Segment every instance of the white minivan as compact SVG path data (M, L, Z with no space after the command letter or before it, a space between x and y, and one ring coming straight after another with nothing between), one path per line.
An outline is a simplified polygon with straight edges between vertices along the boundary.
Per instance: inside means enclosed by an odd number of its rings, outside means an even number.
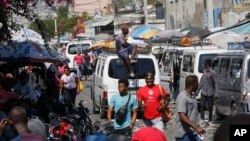
M155 83L158 84L160 83L160 74L158 65L155 56L151 54L137 54L137 63L131 65L135 73L136 77L134 78L129 77L129 73L124 63L116 54L102 53L98 55L97 60L95 71L93 74L92 83L91 93L91 97L93 102L93 110L94 112L99 111L101 119L102 118L106 118L107 110L108 106L108 102L113 95L118 93L118 80L122 78L127 78L129 81L129 87L128 92L134 95L136 94L138 89L143 86L146 85L144 77L145 73L150 72L156 73L155 74Z
M65 53L66 57L68 57L70 61L68 64L69 68L74 71L76 70L75 66L73 65L74 63L74 56L75 56L77 51L79 50L82 54L84 52L82 51L89 49L93 43L93 41L91 40L78 40L76 41L72 41L67 44Z
M174 91L174 87L175 88L179 90L177 86L179 83L179 76L180 68L183 56L183 52L190 50L191 51L205 49L218 49L218 47L209 45L201 47L202 46L192 46L186 47L175 45L169 44L165 44L167 45L155 46L154 48L162 51L157 51L161 54L158 61L160 68L160 73L161 83L167 90L170 94L172 94L170 98L173 100L175 99L175 96L173 95Z
M227 52L227 50L225 49L198 49L196 50L187 50L183 51L183 58L181 63L180 78L179 90L180 92L185 89L185 80L187 76L192 75L196 75L198 78L199 81L203 73L204 67L203 68L206 59L210 59L212 60L220 53ZM200 93L197 97L197 100L200 100Z

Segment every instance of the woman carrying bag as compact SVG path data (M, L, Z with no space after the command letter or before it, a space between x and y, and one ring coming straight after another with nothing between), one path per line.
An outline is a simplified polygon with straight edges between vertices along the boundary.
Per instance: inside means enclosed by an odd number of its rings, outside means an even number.
M70 70L68 66L67 65L64 69L65 74L62 75L61 80L61 85L59 95L59 101L64 101L68 109L67 108L66 113L68 113L67 109L68 110L70 110L72 109L72 105L75 105L75 101L77 93L79 93L79 89L76 87L78 87L79 79L74 72L70 72Z

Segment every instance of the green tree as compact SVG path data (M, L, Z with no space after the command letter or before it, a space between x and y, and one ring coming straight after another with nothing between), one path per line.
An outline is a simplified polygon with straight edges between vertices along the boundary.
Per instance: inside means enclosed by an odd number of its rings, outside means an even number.
M5 42L11 39L11 31L14 30L18 30L20 26L21 25L17 25L12 19L13 15L21 16L26 18L29 19L36 18L34 13L33 12L34 7L36 7L38 0L0 0L0 22L2 25L2 27L0 29L0 43ZM55 4L55 0L44 0L49 6L53 6L54 2ZM75 1L73 0L58 0L56 2L63 2L72 3ZM41 23L39 27L43 27L41 25ZM38 21L40 20L35 20Z
M58 18L67 19L69 11L69 6L67 5L65 6L60 6L57 11L56 13L58 14Z
M30 24L29 29L31 29L35 31L44 36L43 39L44 37L47 42L50 38L51 38L55 36L55 23L54 19L49 18L51 19L41 20L37 20L31 23L31 26Z
M77 21L79 18L79 16L75 16L69 17L68 14L68 8L67 6L63 6L58 8L58 16L56 17L57 23L57 31L59 36L65 34L65 32L70 32L74 34L75 34ZM55 30L55 19L51 18L38 22L34 22L31 24L29 28L41 34L42 36L42 34L46 35L46 38L50 39L56 35ZM82 15L85 20L86 21L91 19L93 17L89 16L88 12L83 12ZM38 23L40 24L44 24L41 27L43 28L41 32L38 26ZM46 33L42 33L43 30ZM41 22L43 23L40 23Z
M86 21L91 19L92 18L89 14L88 12L84 11L82 14L82 15L85 20Z

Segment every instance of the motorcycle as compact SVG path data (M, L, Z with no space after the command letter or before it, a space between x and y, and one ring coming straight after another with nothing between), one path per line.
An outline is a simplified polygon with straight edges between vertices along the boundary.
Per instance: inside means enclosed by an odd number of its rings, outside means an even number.
M48 140L51 141L80 141L87 136L93 134L97 131L93 125L93 124L88 114L88 109L83 106L82 101L81 100L79 104L79 107L74 107L74 112L65 116L60 116L54 113L49 113L50 123L49 131L49 135Z

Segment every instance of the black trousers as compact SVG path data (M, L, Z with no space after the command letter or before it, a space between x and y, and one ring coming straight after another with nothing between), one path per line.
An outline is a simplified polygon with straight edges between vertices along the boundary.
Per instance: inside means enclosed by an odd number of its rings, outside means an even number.
M71 111L73 110L73 106L75 106L75 101L77 93L77 88L70 89L64 88L63 90L65 105L66 103L66 114L67 114Z
M132 133L130 126L127 127L122 129L116 129L115 132L117 134L126 135L124 136L130 137Z
M201 119L205 120L204 119L204 115L205 109L208 109L209 113L209 119L207 120L211 121L212 120L212 116L214 101L214 95L211 96L207 96L201 95L201 111L200 109L201 113Z

